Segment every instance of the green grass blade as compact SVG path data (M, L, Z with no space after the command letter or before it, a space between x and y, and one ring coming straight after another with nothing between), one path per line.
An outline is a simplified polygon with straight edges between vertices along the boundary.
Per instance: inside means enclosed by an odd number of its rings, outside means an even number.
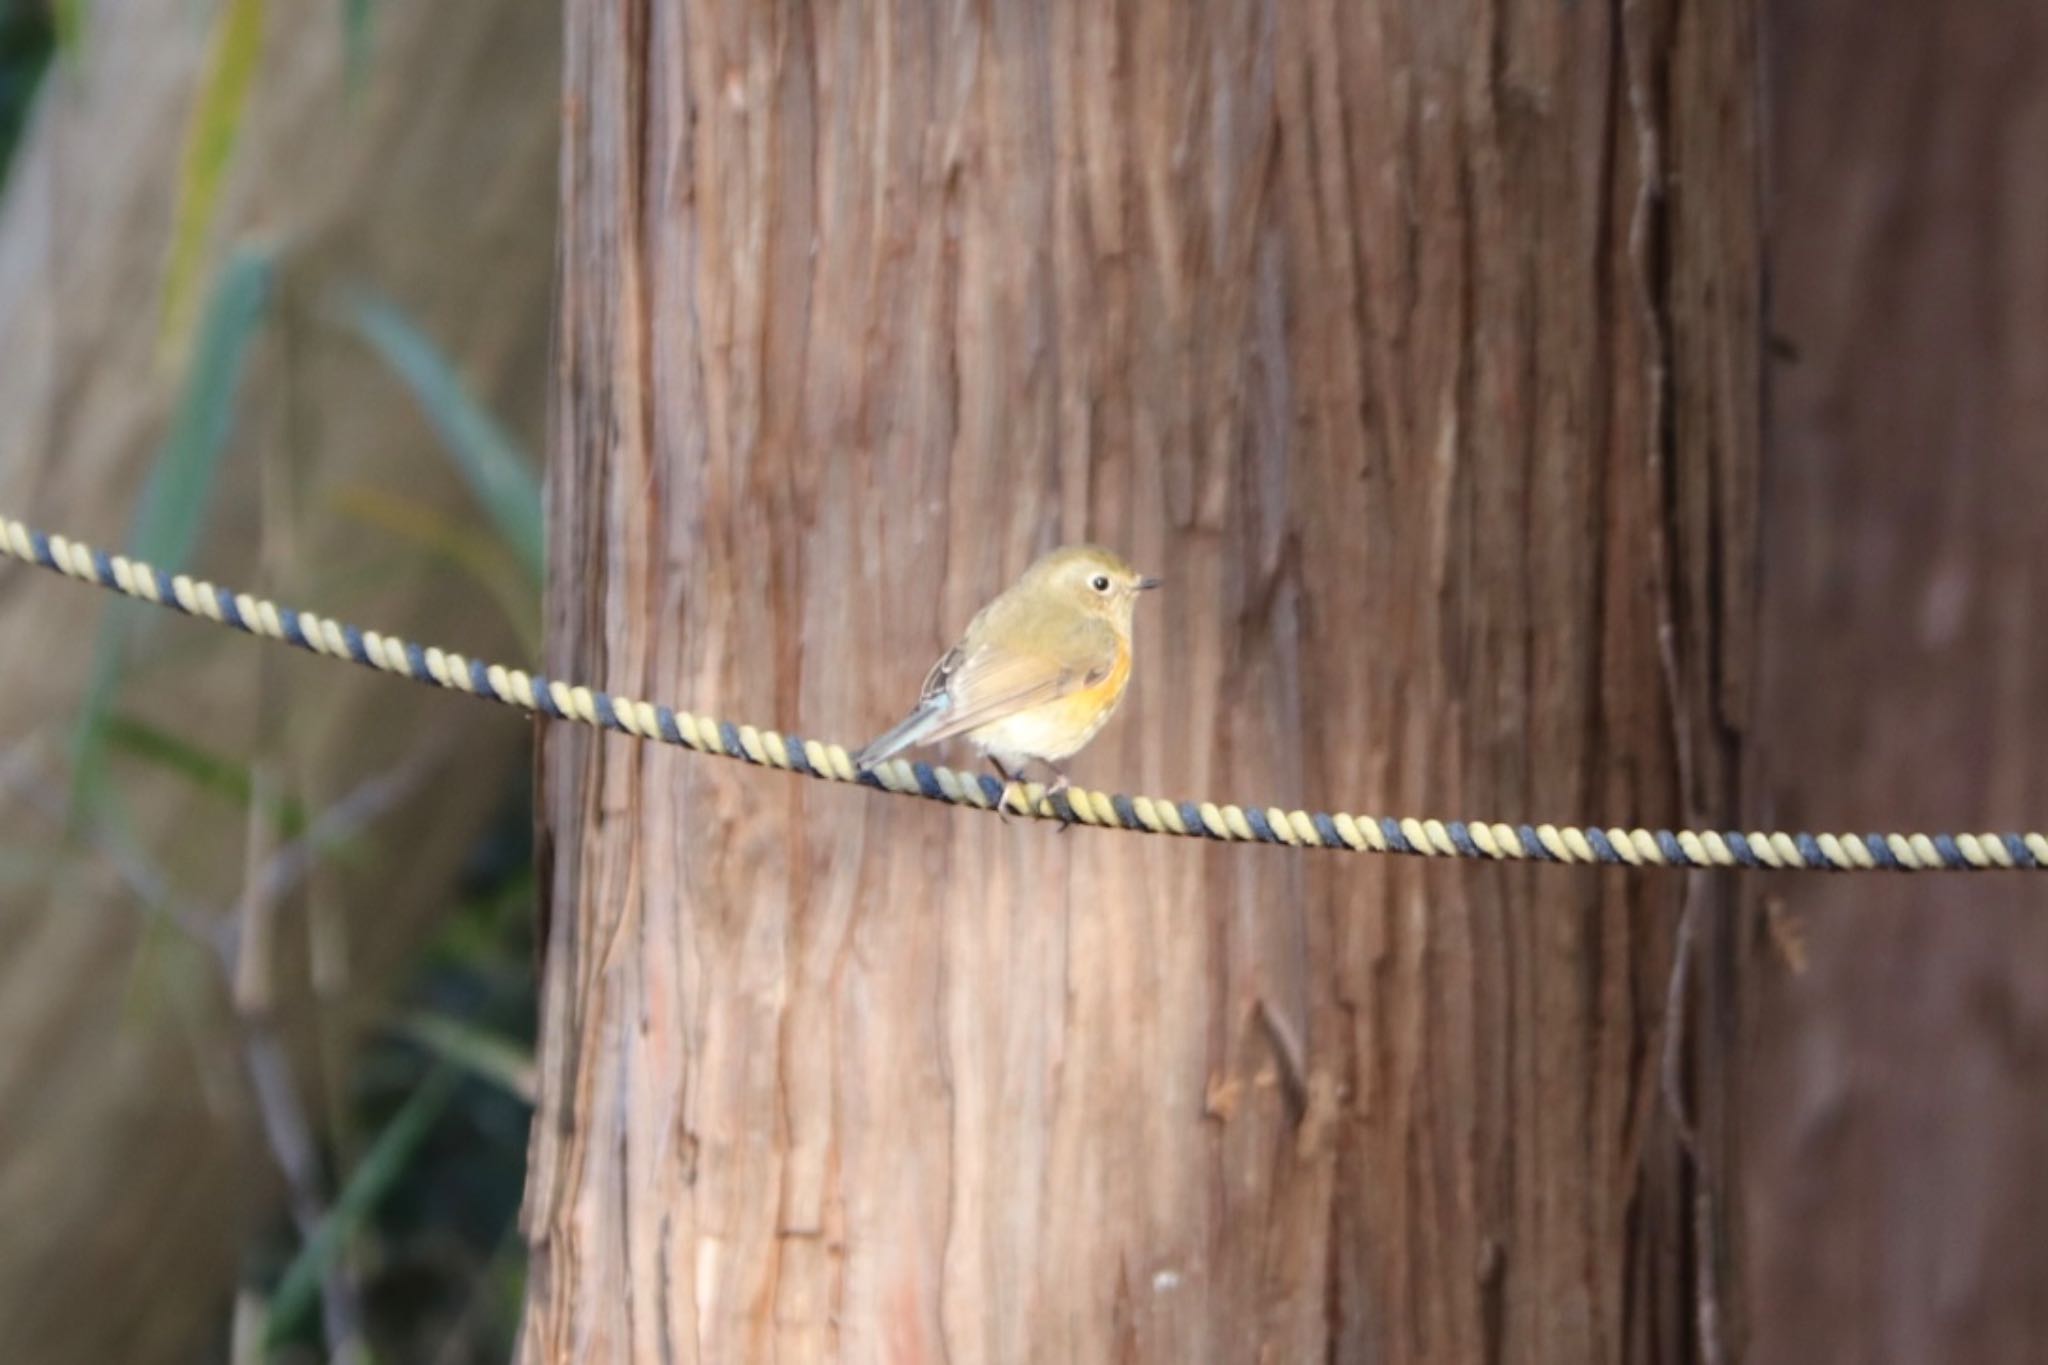
M265 1343L275 1349L293 1333L316 1302L322 1275L347 1242L399 1178L449 1101L455 1084L455 1072L440 1066L425 1079L388 1122L352 1172L317 1230L288 1265L271 1300Z
M57 51L66 61L74 61L81 50L84 32L86 0L52 0L51 13Z
M538 477L511 437L470 394L446 356L392 303L364 289L351 289L340 297L341 316L408 386L471 489L536 584L541 580L543 557L542 511Z
M225 0L214 19L206 67L185 137L178 182L172 241L165 276L159 346L165 358L182 354L195 304L208 241L261 52L266 0Z
M132 554L167 570L182 570L197 543L220 463L232 432L239 390L250 346L265 319L274 267L268 252L242 250L229 257L213 295L166 440L155 459L129 538ZM83 690L76 753L76 798L84 801L97 786L104 757L105 721L119 680L127 638L142 609L137 603L115 602L104 617L91 673Z
M373 42L374 0L342 0L342 17L346 57L347 86L352 97L360 97L366 83Z
M267 250L246 248L236 251L225 264L205 317L165 446L160 451L145 492L143 508L131 537L139 555L163 567L182 568L196 543L218 465L232 432L238 395L250 345L266 317L274 278L274 259Z
M338 515L415 546L440 565L464 574L492 595L529 656L538 653L540 645L538 586L502 538L460 514L444 512L429 502L404 497L370 485L342 484L330 493L329 504Z
M530 1051L508 1040L463 1021L423 1011L409 1011L393 1018L393 1029L444 1062L476 1075L529 1105L535 1102L537 1087L534 1059Z
M248 765L209 750L130 714L115 711L105 719L104 737L108 750L140 761L184 779L196 789L220 797L245 811L259 799ZM303 803L291 798L265 797L261 799L261 814L281 838L297 838L307 828L308 818Z

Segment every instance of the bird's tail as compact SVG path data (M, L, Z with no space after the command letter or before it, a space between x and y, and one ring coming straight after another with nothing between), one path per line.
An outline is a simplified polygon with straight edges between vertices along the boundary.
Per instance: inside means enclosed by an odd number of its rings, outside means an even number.
M949 700L942 696L924 701L898 724L869 743L853 756L855 771L864 771L921 742L937 728L950 707Z

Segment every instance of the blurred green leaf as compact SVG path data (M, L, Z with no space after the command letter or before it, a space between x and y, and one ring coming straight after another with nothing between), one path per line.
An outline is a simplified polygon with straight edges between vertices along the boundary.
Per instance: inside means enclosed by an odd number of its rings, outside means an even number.
M10 165L32 102L50 66L57 39L56 16L42 5L11 0L0 4L0 171Z
M372 50L374 10L374 0L342 0L347 82L351 95L359 95L365 84Z
M483 1078L531 1106L536 1100L535 1062L530 1050L464 1021L422 1011L412 1011L394 1017L392 1028L443 1061Z
M198 290L207 244L261 50L266 0L225 0L214 17L207 63L185 138L179 176L171 246L164 284L159 350L167 357L181 355Z
M352 1172L314 1235L304 1244L285 1271L272 1298L265 1343L273 1348L286 1341L315 1303L322 1275L344 1248L347 1241L400 1177L452 1096L456 1078L454 1071L442 1066L431 1072L388 1122Z
M229 257L215 288L181 392L168 440L158 454L144 497L143 510L130 538L136 553L162 567L181 568L196 543L215 472L232 430L240 382L250 345L265 319L274 279L275 261L268 249L240 248Z
M58 52L68 59L74 58L81 48L84 29L84 15L86 0L52 0L51 15Z
M407 498L373 486L343 484L331 494L332 505L341 515L410 541L443 563L469 576L495 598L530 656L540 647L538 584L528 575L526 566L514 557L503 541L420 500Z
M105 718L104 738L108 748L180 776L197 788L222 797L244 810L257 800L256 785L247 764L212 752L137 717L117 712ZM291 798L265 797L262 802L264 816L278 833L287 839L300 836L309 822L303 804Z
M129 540L132 555L174 572L183 568L197 542L219 464L231 435L239 388L249 347L265 317L274 264L268 252L244 249L230 256L212 298L165 444L156 455ZM146 608L123 599L112 604L104 617L91 673L83 692L76 753L75 801L90 800L102 776L105 719L118 683L128 634Z
M395 305L368 290L357 288L343 292L339 302L344 318L406 383L472 490L536 584L541 580L543 560L542 511L538 477L511 437L469 393L444 353Z
M484 891L466 898L452 916L447 917L428 953L428 958L493 969L508 967L527 973L532 969L531 947L507 926L531 929L536 893L536 878L529 858L509 870Z

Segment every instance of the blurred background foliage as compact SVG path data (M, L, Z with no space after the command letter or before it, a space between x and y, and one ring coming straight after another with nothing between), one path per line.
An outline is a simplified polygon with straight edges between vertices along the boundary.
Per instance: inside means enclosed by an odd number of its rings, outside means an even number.
M57 34L55 16L50 6L38 0L0 0L0 174L10 162L31 102L56 47Z
M257 722L239 750L134 704L136 689L221 646L122 605L100 611L74 709L53 720L70 742L42 750L70 797L28 836L0 835L0 887L60 899L112 863L147 925L129 952L119 1028L137 1036L163 1029L198 999L194 1074L242 1072L251 1103L210 1105L214 1121L253 1128L265 1194L226 1220L241 1247L237 1283L209 1285L202 1274L170 1291L204 1296L195 1341L165 1344L162 1357L296 1360L487 1361L510 1355L524 1273L517 1219L532 1091L534 910L530 794L523 780L494 784L452 885L426 894L440 904L394 970L372 983L322 967L321 901L374 931L378 903L419 872L387 851L384 822L459 765L424 732L412 738L422 752L337 790L292 771L298 759L278 737L321 698L292 689L243 644L240 667L258 680ZM276 29L300 18L262 0L182 5L201 51L190 80L162 255L153 271L155 356L168 381L167 415L135 488L108 488L107 502L133 508L121 543L167 567L210 564L209 542L247 533L249 511L223 508L229 480L259 484L257 579L268 592L307 591L326 612L403 593L487 606L497 629L454 645L482 649L496 638L536 652L542 543L533 411L508 421L464 377L468 367L389 283L361 270L376 252L301 240L289 228L257 234L229 221L245 144L261 131L266 63L288 78L308 42L341 49L343 97L314 116L344 124L381 99L376 0L332 0L329 32L280 47ZM352 348L382 376L361 377L393 424L418 423L465 500L435 501L410 483L344 463L310 502L289 454L234 462L261 406L284 407L288 432L330 419L293 389L309 331ZM58 100L71 63L89 65L104 25L128 22L113 7L72 0L0 0L0 175L13 178L38 98ZM180 873L132 793L142 779L178 791L179 819L246 826L248 871L231 898ZM325 522L378 548L356 564L324 564L288 523ZM494 356L495 387L544 388L543 345L520 345L523 360ZM38 1324L41 1359L84 1359L105 1351ZM515 730L493 730L507 772L523 772ZM0 761L34 758L31 736L8 734ZM10 1287L0 1283L0 1336L22 1340L8 1321ZM555 89L539 84L529 98L551 119ZM35 800L27 767L15 767L17 801ZM546 257L524 250L520 268L545 272ZM43 1228L12 1230L33 1245Z

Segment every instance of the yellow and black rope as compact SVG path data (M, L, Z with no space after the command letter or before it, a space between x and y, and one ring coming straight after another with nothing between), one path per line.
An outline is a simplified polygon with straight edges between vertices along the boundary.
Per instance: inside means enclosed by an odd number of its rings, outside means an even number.
M1050 796L1033 783L1008 792L1006 810L1021 815L1153 834L1431 857L1653 867L1911 871L2048 868L2048 839L2039 833L1927 834L1840 834L1628 829L1386 817L1128 796L1074 788ZM0 554L135 598L399 676L550 717L831 781L873 786L889 792L985 810L1006 802L1004 786L996 777L899 759L857 772L845 747L691 713L483 662L275 604L40 531L0 514Z

